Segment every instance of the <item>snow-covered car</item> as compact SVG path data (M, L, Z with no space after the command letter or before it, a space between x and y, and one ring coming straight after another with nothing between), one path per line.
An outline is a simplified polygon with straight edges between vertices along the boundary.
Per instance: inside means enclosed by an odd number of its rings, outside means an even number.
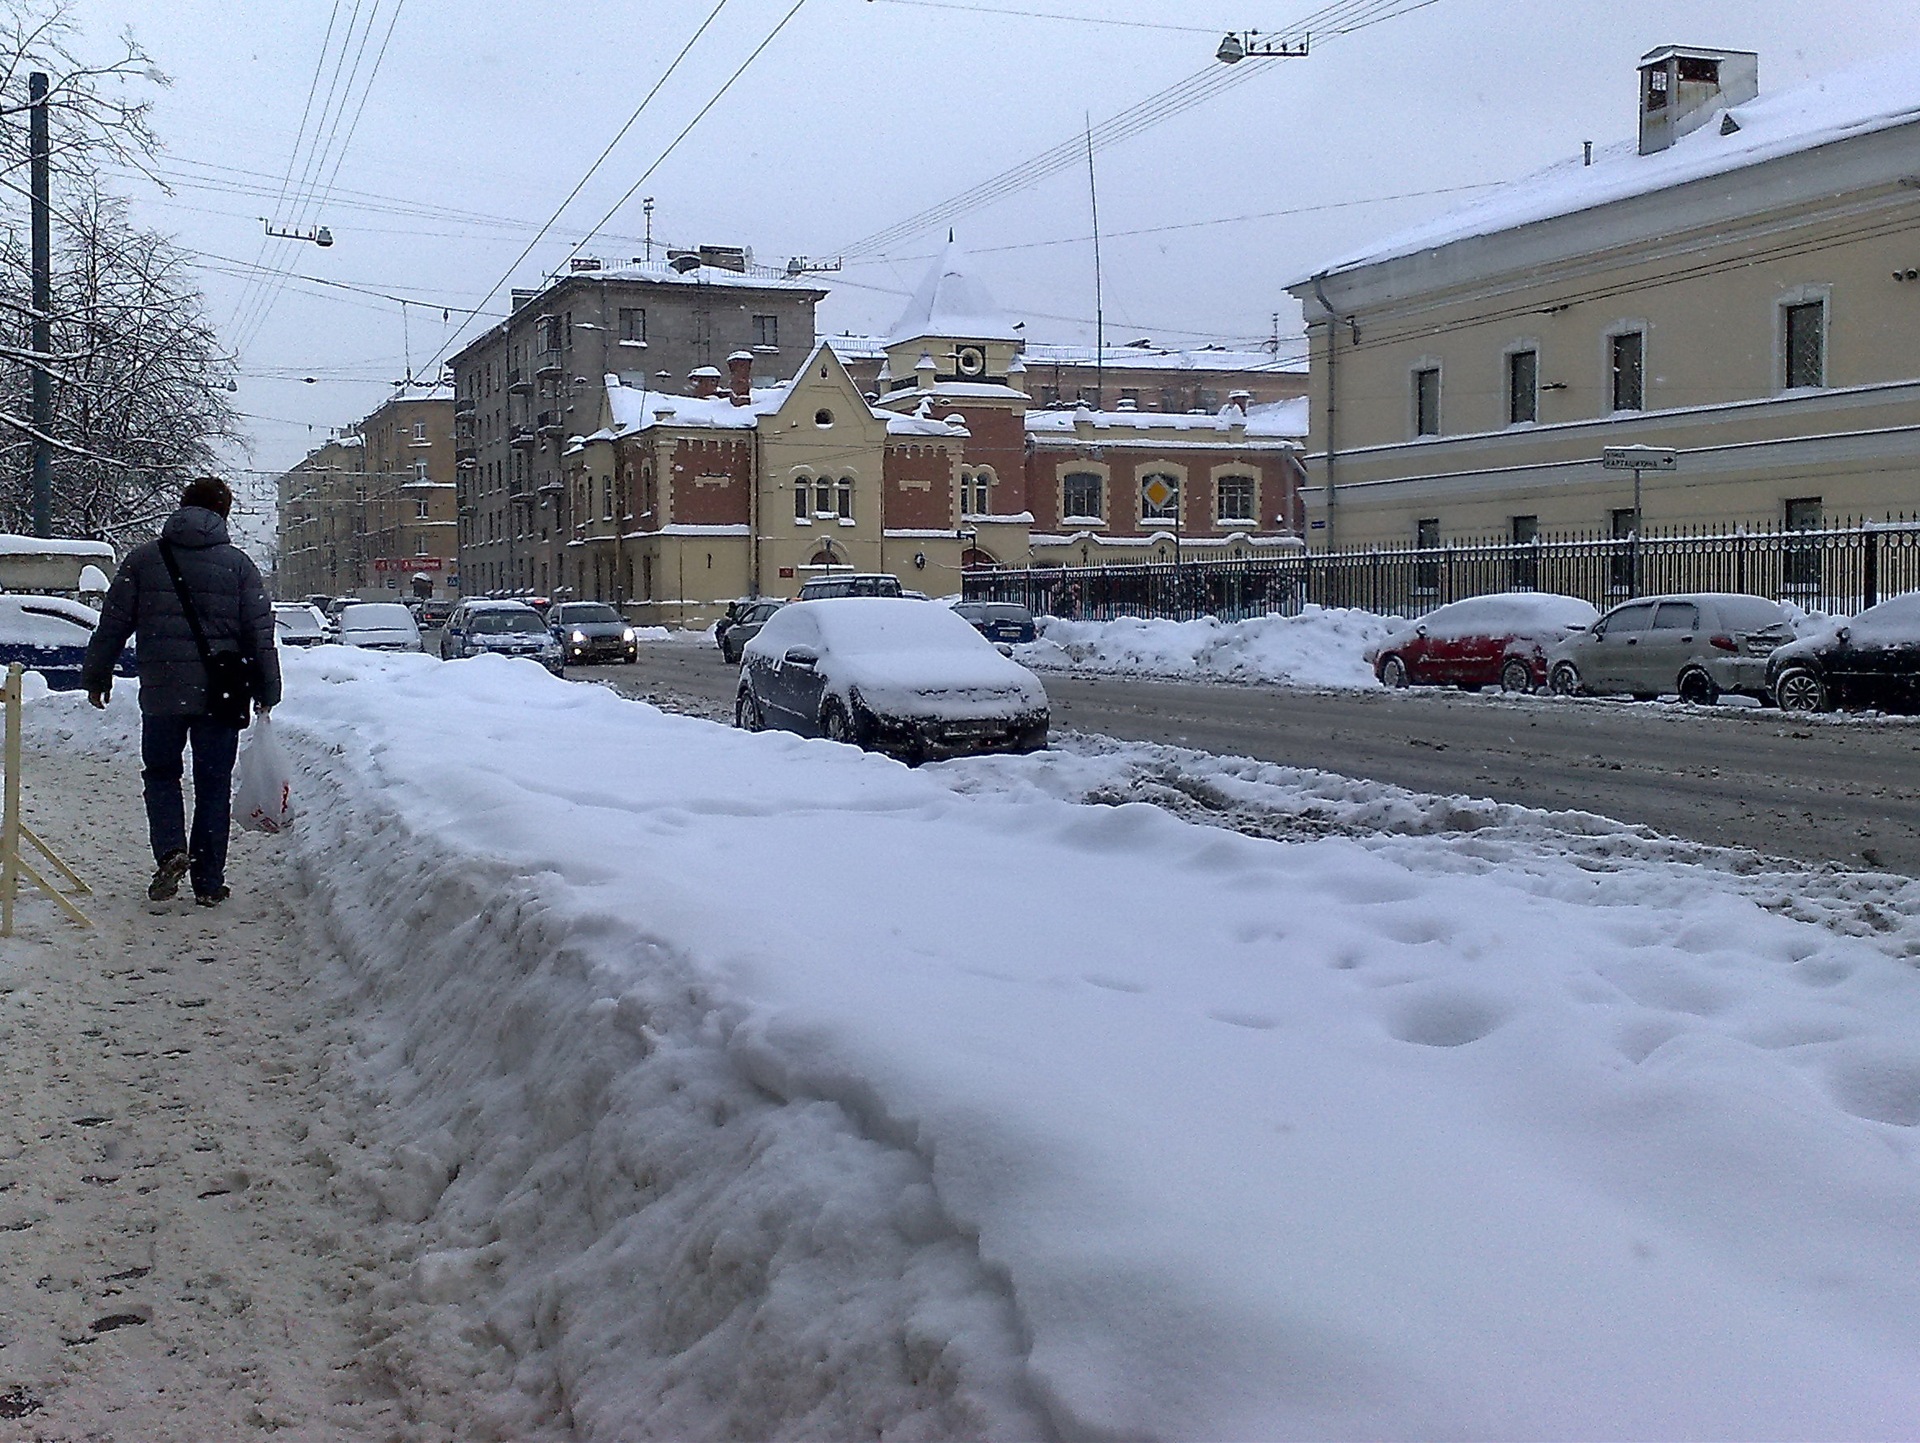
M278 645L302 647L322 644L333 640L333 630L328 626L324 613L307 603L284 602L273 604L273 615Z
M989 641L1010 644L1033 643L1037 638L1035 618L1027 607L1016 603L993 601L957 601L950 608Z
M1822 631L1776 648L1768 660L1768 690L1782 710L1817 712L1835 708L1873 708L1896 712L1920 712L1920 592L1909 592L1869 608Z
M775 613L745 648L735 707L735 724L753 731L772 728L854 744L911 761L975 751L1034 751L1046 745L1051 712L1039 678L1004 654L948 608L893 598L841 598L792 604Z
M1591 626L1552 649L1548 658L1548 682L1555 694L1629 694L1642 701L1671 693L1690 703L1711 704L1724 692L1764 699L1768 696L1768 660L1775 649L1795 638L1791 620L1778 603L1756 596L1734 593L1697 593L1643 598L1616 606Z
M358 602L343 608L338 619L338 641L343 645L371 650L416 652L422 650L419 629L407 607L399 602Z
M1394 689L1414 685L1454 685L1472 689L1495 685L1512 692L1530 692L1546 684L1548 651L1597 619L1599 611L1585 600L1552 593L1510 592L1470 598L1448 604L1399 629L1366 651L1366 660L1382 684Z
M549 632L540 614L524 602L509 600L472 600L459 603L441 632L440 653L442 660L454 660L489 653L535 659L557 676L564 674L565 656L559 641Z
M768 619L787 603L782 599L760 597L741 599L729 604L727 611L715 626L715 637L724 661L730 665L739 664L744 646L757 634Z
M82 686L81 671L85 651L98 624L99 613L92 608L65 598L36 595L0 595L0 669L17 662L42 675L51 690L77 690ZM136 674L134 646L129 642L114 666L115 674L129 676Z
M635 629L612 606L599 602L570 602L553 604L544 616L548 628L562 647L567 663L590 664L609 661L631 663L638 659Z

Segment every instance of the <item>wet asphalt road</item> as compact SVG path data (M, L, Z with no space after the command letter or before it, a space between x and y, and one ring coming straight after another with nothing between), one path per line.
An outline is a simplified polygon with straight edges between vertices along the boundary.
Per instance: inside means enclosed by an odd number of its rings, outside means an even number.
M1766 709L1474 695L1444 690L1324 692L1047 674L1055 727L1331 771L1432 793L1469 795L1551 809L1582 809L1704 843L1752 848L1768 855L1920 875L1920 721L1804 720ZM601 680L630 695L696 700L716 716L730 706L738 672L709 647L674 644L643 647L636 666L572 669L573 678Z

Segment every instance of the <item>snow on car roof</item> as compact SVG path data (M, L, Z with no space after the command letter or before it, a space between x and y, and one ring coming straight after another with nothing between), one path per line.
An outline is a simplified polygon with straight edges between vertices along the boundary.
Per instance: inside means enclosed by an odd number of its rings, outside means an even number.
M828 598L799 602L782 612L803 610L815 616L823 638L831 648L866 651L886 651L964 648L971 651L987 644L975 630L949 608L930 606L918 600L903 598L849 597Z
M1920 641L1920 591L1914 591L1889 599L1861 612L1850 625L1856 629L1886 634L1909 635Z
M1588 627L1599 615L1597 609L1582 599L1551 593L1509 592L1469 598L1441 606L1416 623L1436 635L1470 635L1497 629Z

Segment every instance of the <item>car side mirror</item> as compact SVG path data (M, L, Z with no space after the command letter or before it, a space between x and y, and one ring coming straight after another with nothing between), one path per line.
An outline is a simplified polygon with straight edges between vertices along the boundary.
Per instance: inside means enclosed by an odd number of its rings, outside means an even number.
M782 658L783 664L793 666L799 669L810 670L816 666L819 659L818 652L807 646L792 646L785 651Z
M1423 624L1417 624L1415 629L1418 636L1423 638L1428 635L1428 627Z
M995 648L1001 655L1010 659L1014 656L1013 647L1009 644L1001 642L995 644Z
M1844 644L1850 642L1851 632L1849 627L1845 626L1841 626L1837 630L1838 639Z

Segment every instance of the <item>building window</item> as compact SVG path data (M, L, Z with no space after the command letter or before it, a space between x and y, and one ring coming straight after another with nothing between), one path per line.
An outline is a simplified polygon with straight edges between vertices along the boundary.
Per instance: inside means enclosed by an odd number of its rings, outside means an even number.
M1783 307L1785 384L1788 389L1825 386L1824 301L1813 301Z
M1077 398L1078 402L1098 410L1102 404L1100 391L1097 387L1087 386L1078 387Z
M1217 389L1201 388L1199 392L1199 408L1206 413L1214 414L1220 410L1220 394Z
M1644 409L1645 395L1644 334L1636 331L1615 335L1610 341L1610 389L1611 409L1615 411L1636 411Z
M1821 555L1818 543L1811 540L1796 540L1789 536L1783 549L1783 583L1785 588L1795 591L1819 591L1821 584ZM1805 533L1817 531L1823 526L1823 500L1819 497L1788 499L1784 504L1784 529L1790 533Z
M1138 409L1140 394L1138 388L1122 388L1119 395L1120 404L1124 408Z
M1041 386L1041 403L1044 408L1056 408L1060 405L1061 391L1059 385L1050 385Z
M1180 389L1173 387L1163 387L1161 391L1161 412L1166 413L1178 413L1185 409L1184 397Z
M426 538L422 537L416 541L416 556L425 558L431 554L429 543Z
M1103 482L1101 476L1095 473L1069 473L1063 479L1063 515L1067 520L1098 521L1104 519Z
M1412 381L1414 420L1415 436L1436 435L1440 434L1440 371L1436 366L1415 370Z
M753 344L757 347L777 349L779 344L778 335L778 315L763 314L752 316Z
M430 520L430 501L426 498L416 498L415 507L416 520Z
M960 474L960 512L966 516L985 516L991 514L990 486L993 474L987 470L970 471L963 468Z
M1530 349L1508 353L1507 362L1508 424L1534 423L1538 418L1538 353Z
M840 520L850 521L854 519L854 484L851 477L843 476L838 480L837 493L837 515Z
M1440 563L1430 555L1440 548L1440 522L1438 518L1422 518L1415 522L1415 546L1417 554L1414 567L1414 590L1416 595L1427 596L1438 595Z
M630 308L624 307L618 309L619 340L623 341L644 343L647 339L647 314L645 308Z
M1170 521L1178 523L1181 517L1180 481L1173 475L1162 473L1149 473L1140 479L1140 517L1142 521Z
M426 440L426 424L424 420L417 420L412 423L412 440L417 442Z
M1534 545L1539 539L1538 515L1516 515L1510 517L1510 540L1514 547L1511 557L1511 587L1516 590L1534 590L1538 584L1539 554Z
M614 518L614 492L611 476L603 476L600 480L603 508L603 520L611 522Z
M1217 485L1217 518L1222 523L1237 522L1250 523L1256 520L1254 477L1245 475L1231 475L1219 478Z
M794 486L794 517L797 522L807 522L810 518L810 498L811 484L808 478L803 476L796 479Z
M832 481L824 475L814 481L814 509L816 517L831 518L837 515Z

